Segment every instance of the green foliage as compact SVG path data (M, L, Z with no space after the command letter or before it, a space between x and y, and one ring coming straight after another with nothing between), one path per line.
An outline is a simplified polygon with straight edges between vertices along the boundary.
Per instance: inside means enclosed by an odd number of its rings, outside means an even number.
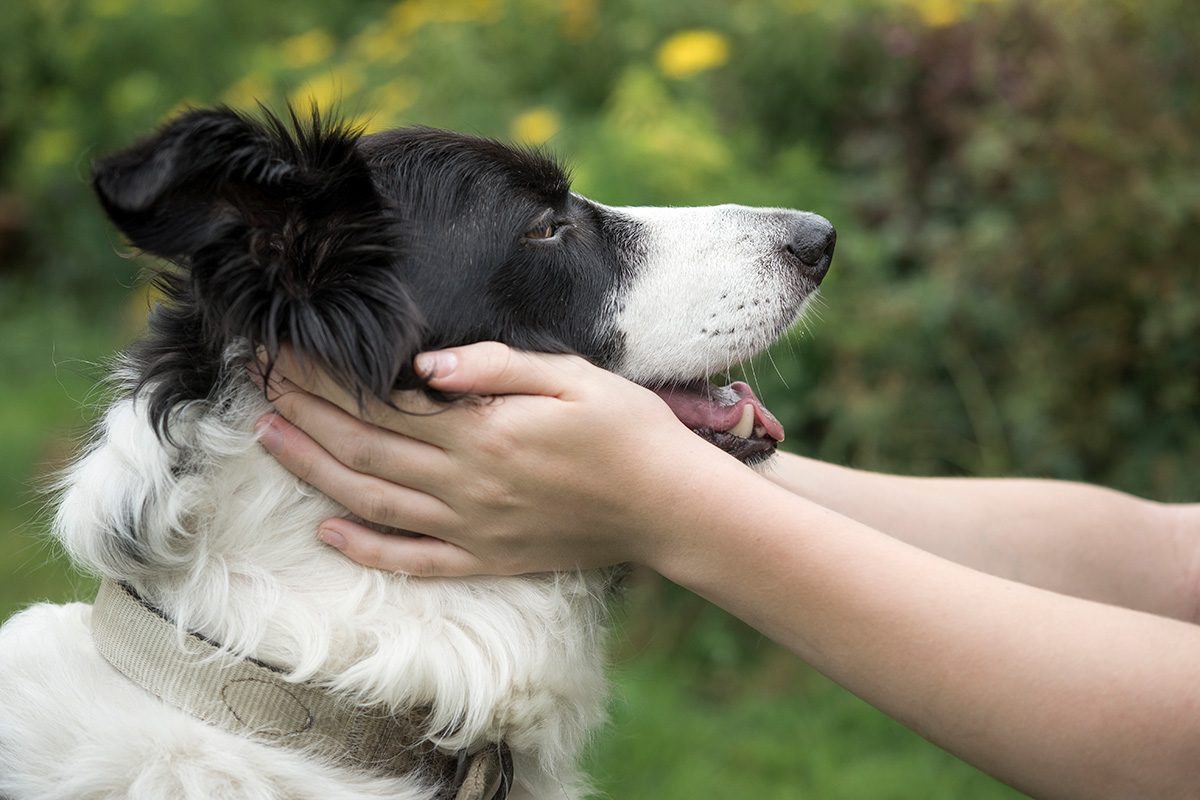
M1019 796L963 764L950 761L916 736L793 660L776 659L749 677L726 683L724 691L714 692L705 679L694 677L676 663L643 659L615 670L618 700L614 703L612 732L592 756L589 770L612 798L753 798L764 800L912 800L915 796L927 800L1000 800Z
M856 466L913 473L1024 474L1092 480L1161 499L1195 499L1200 456L1200 149L1200 19L1190 1L860 0L832 5L800 0L661 2L648 0L418 0L272 5L238 0L23 0L0 15L0 353L5 391L0 400L0 531L0 580L0 618L24 601L71 596L71 576L44 543L32 477L63 460L84 420L76 411L102 370L91 365L132 336L147 299L134 285L141 259L126 259L86 187L88 159L137 137L185 104L318 101L373 129L411 123L439 125L548 146L572 164L578 190L612 204L740 203L808 208L829 216L839 228L838 254L813 318L744 371L788 429L788 448ZM627 703L594 759L613 796L981 797L1007 794L804 670L728 616L650 580L632 592L628 637L639 656L621 676Z
M1194 146L1200 115L1195 98L1197 63L1162 46L1152 16L1131 8L1099 4L1079 7L1064 18L1023 6L990 8L957 27L926 32L887 19L850 30L846 52L860 64L889 64L870 82L846 87L838 144L830 150L851 218L842 225L840 261L825 290L831 304L825 324L800 359L788 362L801 389L789 416L823 457L893 470L979 474L1020 473L1097 481L1164 499L1192 498L1200 425L1195 409L1200 380L1200 235L1200 155Z
M129 335L111 331L116 316L109 311L91 313L70 297L49 302L31 292L10 286L0 296L0 361L5 391L0 393L0 605L0 620L24 604L45 600L62 601L87 596L92 583L72 571L46 533L46 501L51 472L67 458L80 441L103 393L95 388L105 373L100 363L108 357L114 344Z

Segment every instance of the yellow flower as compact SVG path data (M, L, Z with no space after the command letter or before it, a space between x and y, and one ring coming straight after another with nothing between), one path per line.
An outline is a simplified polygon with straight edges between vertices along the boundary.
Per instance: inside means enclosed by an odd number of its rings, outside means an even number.
M249 75L242 78L225 90L221 97L222 101L236 108L253 108L256 102L269 102L273 89L271 82L261 75Z
M387 14L387 24L390 31L397 36L403 37L410 35L428 22L431 15L431 10L427 3L416 0L406 0L393 6Z
M176 103L160 116L158 122L161 124L168 122L186 111L200 107L203 104L192 98L184 98Z
M501 8L497 0L402 0L388 11L388 24L395 33L402 36L409 36L425 26L436 23L469 22L488 22L497 20Z
M362 79L358 74L343 70L330 70L307 81L289 97L289 102L297 109L305 110L314 105L323 111L328 111L338 106L345 100L354 95L362 86Z
M966 12L966 7L971 0L907 0L903 4L914 10L923 24L929 27L938 28L950 26L960 21Z
M597 10L596 5L596 0L564 0L562 5L564 16L562 25L565 36L569 39L575 41L581 41L591 36L595 27Z
M411 46L393 29L374 24L367 27L352 40L347 50L352 57L370 63L393 63L403 60Z
M722 66L728 61L730 52L729 40L721 33L710 30L690 30L677 33L668 38L660 47L657 54L658 67L664 75L673 78L681 78Z
M325 31L315 29L290 38L283 41L280 46L282 62L289 68L298 69L313 65L325 61L334 51L334 41Z
M383 121L394 121L398 114L412 106L418 94L418 88L411 82L404 79L396 79L380 86L371 93L369 103L371 110L379 115Z
M360 131L365 134L372 134L386 129L386 126L382 125L377 114L371 113L355 114L343 120L348 130Z
M545 143L560 130L560 120L557 114L552 109L542 106L538 106L527 110L516 117L510 125L510 136L514 142L526 145L539 146Z

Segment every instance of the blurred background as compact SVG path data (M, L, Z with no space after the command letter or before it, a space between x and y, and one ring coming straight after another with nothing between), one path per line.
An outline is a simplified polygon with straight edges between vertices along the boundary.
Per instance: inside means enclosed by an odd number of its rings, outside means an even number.
M682 205L730 202L815 209L838 225L839 249L817 314L744 372L789 430L786 447L835 462L912 474L1029 475L1093 481L1161 500L1200 500L1200 10L1192 0L985 0L690 0L431 0L269 3L252 0L15 0L0 19L0 620L31 601L87 598L93 584L67 567L48 539L39 481L79 446L104 399L104 359L138 334L152 300L139 276L144 268L106 224L87 184L90 159L135 138L189 104L318 101L373 129L420 122L547 147L573 166L576 189L605 203ZM719 611L647 574L634 576L614 642L615 720L593 748L590 769L613 798L995 798L1016 796L905 731Z

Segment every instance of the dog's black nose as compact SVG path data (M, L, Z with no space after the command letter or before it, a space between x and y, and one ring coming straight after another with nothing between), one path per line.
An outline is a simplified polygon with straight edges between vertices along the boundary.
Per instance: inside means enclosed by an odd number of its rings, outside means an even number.
M828 271L836 244L836 231L829 221L819 215L804 215L793 227L790 240L784 247L800 264L801 270L804 275L819 283Z

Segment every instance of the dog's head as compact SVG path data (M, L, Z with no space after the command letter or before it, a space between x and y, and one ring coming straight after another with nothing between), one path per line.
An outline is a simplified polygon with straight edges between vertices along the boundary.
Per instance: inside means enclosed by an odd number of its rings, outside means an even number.
M318 117L256 120L227 109L186 112L153 136L96 164L93 182L107 213L134 245L179 265L160 279L167 298L152 316L149 334L131 353L159 431L166 433L173 408L210 397L223 376L230 347L263 348L270 358L285 343L323 367L356 394L386 399L393 390L422 386L410 366L414 354L423 350L493 338L526 350L573 352L657 390L686 425L743 460L755 460L771 453L783 430L744 383L717 389L706 378L764 349L795 320L827 271L834 246L834 228L817 215L785 210L722 206L706 208L608 208L572 192L564 170L540 154L469 136L417 127L364 136Z

